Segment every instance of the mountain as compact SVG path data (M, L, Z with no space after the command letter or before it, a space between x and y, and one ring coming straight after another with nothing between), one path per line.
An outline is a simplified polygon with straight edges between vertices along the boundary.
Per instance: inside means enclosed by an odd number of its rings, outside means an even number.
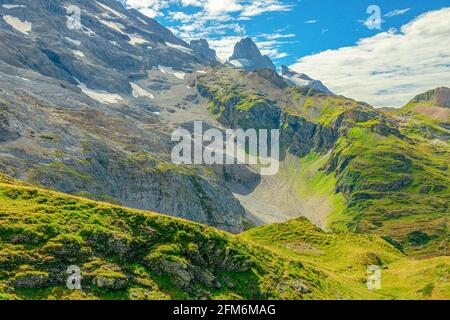
M411 100L402 110L409 110L413 112L427 116L435 120L438 120L450 122L450 89L445 87L440 87L442 88L437 88L418 95Z
M271 60L268 56L263 56L256 45L251 38L245 38L235 44L233 55L229 59L229 64L235 67L242 69L246 71L255 71L259 69L266 69L264 68L275 70L276 68Z
M122 204L133 208L150 210L186 218L234 232L242 232L245 211L226 185L225 176L232 182L235 177L234 170L245 174L245 170L230 168L185 167L173 165L170 158L172 146L170 135L178 127L189 121L201 119L211 120L198 101L190 79L204 72L209 66L209 62L195 54L188 44L177 38L166 28L135 10L126 10L117 1L71 1L82 10L82 29L70 29L66 26L67 20L66 1L19 1L13 6L2 5L0 25L0 170L23 180L64 192ZM25 33L20 27L25 24L30 27Z
M190 46L192 49L194 54L199 57L203 58L210 61L217 61L216 51L210 48L208 43L206 39L202 39L198 40L193 40L190 42Z
M269 58L263 56L250 38L238 42L229 66L216 61L206 41L185 42L157 22L112 0L72 0L81 10L81 26L72 28L66 0L16 1L12 4L1 0L0 19L0 298L175 299L357 299L448 298L448 252L450 127L448 117L448 89L440 88L420 95L400 110L378 110L366 103L293 83L287 77L309 79L284 68L284 76L279 76ZM204 121L204 129L279 129L281 154L279 174L263 177L253 165L177 165L172 162L172 133L179 128L192 132L196 120ZM85 292L65 290L65 269L75 263L83 269ZM368 291L365 282L368 265L380 265L385 281L381 291Z
M431 103L435 106L439 107L443 107L450 108L450 89L446 87L441 87L426 92L422 94L417 95L416 97L412 99L410 103L420 103L427 102Z
M304 87L281 87L256 73L250 73L229 69L222 69L201 77L197 86L200 94L210 101L209 110L224 126L235 128L262 128L279 129L284 153L279 174L275 177L265 177L257 187L237 197L257 219L269 223L286 220L301 215L306 216L321 228L383 235L386 239L408 254L423 257L448 254L448 187L450 180L447 161L449 154L448 138L442 136L438 142L422 138L411 132L396 118L377 110L369 105L339 96L330 95Z
M333 94L321 81L315 80L306 75L302 73L298 73L293 71L283 64L281 68L282 71L281 76L287 80L289 84L298 86L302 86L310 88L321 91L328 94Z
M418 95L412 99L409 103L402 108L390 111L387 113L396 118L409 134L419 137L433 140L438 143L446 142L450 140L450 89L445 87L440 87Z

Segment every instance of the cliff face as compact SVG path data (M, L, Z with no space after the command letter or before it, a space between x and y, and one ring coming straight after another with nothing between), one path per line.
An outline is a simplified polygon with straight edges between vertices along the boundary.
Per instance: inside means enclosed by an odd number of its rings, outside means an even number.
M325 152L330 149L338 137L338 132L340 128L340 123L334 126L326 126L291 112L283 108L268 97L248 91L235 90L220 83L218 85L208 81L203 82L199 81L197 88L200 94L211 101L209 111L216 116L219 122L228 127L247 129L253 128L268 129L280 129L280 138L281 145L294 155L300 157L305 155L312 151ZM277 87L277 82L272 83ZM269 77L269 81L273 81Z
M283 156L289 153L307 162L318 155L324 160L319 169L315 169L316 178L304 181L321 193L319 181L325 176L333 186L333 193L342 195L344 201L327 222L331 228L367 233L381 234L403 251L416 256L430 256L444 254L447 230L445 222L448 218L448 182L450 178L446 161L449 152L444 135L429 137L441 141L433 143L429 138L418 137L418 130L412 130L414 117L402 122L367 105L343 97L331 95L305 87L281 87L269 77L263 77L257 74L226 70L219 70L214 74L200 78L197 85L198 91L210 101L209 110L223 125L245 129L252 128L280 129ZM303 194L299 194L300 199L309 197L307 189ZM439 128L430 120L427 126ZM424 214L429 218L426 222L420 219ZM291 170L288 174L299 174ZM393 224L399 228L390 229ZM430 99L431 95L423 98Z
M254 71L262 69L268 69L275 70L276 68L271 60L268 56L263 56L254 42L249 38L245 38L240 41L235 45L233 55L229 59L230 64L234 66L242 69L248 71Z
M210 48L208 43L206 39L202 39L198 40L193 40L190 42L190 46L192 49L194 53L197 56L212 62L217 62L217 60L216 51Z
M418 95L410 101L412 103L429 102L438 107L443 107L450 108L450 89L445 87L440 87L442 88L437 88Z
M116 1L71 1L82 10L81 28L71 29L66 26L68 15L65 1L32 1L18 1L16 6L2 7L0 23L0 170L16 177L67 193L78 194L101 200L186 218L236 233L242 231L244 210L227 186L222 175L207 167L191 168L177 168L170 161L171 144L170 135L180 124L169 119L182 109L181 103L195 105L195 94L188 88L190 79L195 77L195 72L205 69L211 64L205 58L213 58L213 53L203 41L193 43L193 48L155 21L134 10L126 10ZM31 27L24 33L12 21L20 20ZM167 92L179 93L171 102L166 100Z

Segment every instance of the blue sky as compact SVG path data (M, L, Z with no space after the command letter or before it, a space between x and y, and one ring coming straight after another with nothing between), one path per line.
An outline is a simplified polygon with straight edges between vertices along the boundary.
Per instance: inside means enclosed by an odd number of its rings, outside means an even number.
M298 71L304 72L325 82L333 91L355 97L378 106L400 106L413 92L418 93L429 85L450 86L450 78L445 76L445 70L449 74L450 52L438 42L449 42L450 37L448 9L450 5L450 0L419 1L415 0L340 0L255 0L251 1L231 0L126 0L129 6L135 7L171 29L181 38L187 41L201 37L208 39L212 47L216 49L220 58L225 59L230 56L235 43L244 36L252 37L263 52L271 57L277 65L286 64ZM414 42L419 46L436 46L434 56L431 49L420 54L414 53L417 60L433 60L432 71L433 76L426 79L410 81L404 75L411 67L397 58L411 53L411 46ZM366 78L349 70L346 55L356 51L357 55L366 50L372 51L373 57L365 56L360 59ZM353 77L356 83L373 79L383 78L383 84L379 81L372 93L366 92L358 95L354 83L343 82L338 76ZM366 13L369 5L377 5L380 10L380 29L372 29L367 22L372 13ZM371 69L372 60L380 59L380 51L383 46L387 46L395 52L405 50L396 56L389 51L386 55L385 68L375 65ZM402 83L390 80L396 79L395 72L400 73ZM331 67L337 73L332 76L328 75ZM358 61L352 61L351 65L358 69ZM439 15L429 16L430 12L439 12ZM320 68L324 63L324 58L328 69ZM440 71L435 68L436 64L442 65ZM352 46L353 51L341 50ZM371 43L364 48L365 39ZM418 70L414 70L414 75L417 79ZM446 19L446 26L442 21Z

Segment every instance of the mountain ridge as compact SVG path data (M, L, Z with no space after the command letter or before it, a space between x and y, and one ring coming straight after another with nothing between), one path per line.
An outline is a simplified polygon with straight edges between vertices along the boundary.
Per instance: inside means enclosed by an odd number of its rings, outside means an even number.
M444 299L449 285L442 281L434 283L431 290L423 291L427 285L444 274L445 258L428 259L419 264L406 258L396 249L379 237L349 234L343 235L327 234L312 225L304 218L252 230L238 237L201 225L184 220L92 201L23 184L0 173L0 201L2 205L0 221L0 238L3 244L0 250L0 298L5 299L128 299L136 300L199 299L379 299L391 298ZM390 280L381 292L369 291L359 278L365 275L367 265L375 262L383 264L386 278ZM83 278L81 282L82 290L68 290L65 286L67 265L79 264ZM397 280L399 275L420 279L419 283L405 283ZM324 261L323 251L336 253L328 258ZM33 211L33 222L26 218ZM409 265L414 265L418 270L410 270ZM341 260L343 251L347 260ZM53 220L50 229L48 219Z
M291 76L305 78L308 83L295 84L277 73L271 59L263 56L252 39L243 40L233 60L254 60L247 69L241 65L230 66L216 61L206 41L187 43L157 22L134 10L125 10L117 2L74 0L84 11L81 29L71 30L66 27L67 14L64 0L17 1L18 7L0 8L0 173L0 266L0 298L177 299L315 299L448 298L448 254L450 122L448 116L448 88L439 88L419 95L402 109L385 111L317 87L319 82L297 72ZM176 165L171 161L172 134L177 128L192 130L195 121L203 121L205 128L230 129L280 129L280 171L275 177L261 177L251 165ZM67 292L63 287L64 268L78 260L87 273L87 295ZM383 292L368 292L364 282L368 265L381 265L390 283Z

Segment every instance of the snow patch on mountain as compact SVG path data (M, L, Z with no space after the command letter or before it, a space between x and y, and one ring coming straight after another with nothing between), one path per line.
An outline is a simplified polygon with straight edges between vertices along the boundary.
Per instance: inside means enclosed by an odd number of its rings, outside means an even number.
M130 83L130 84L132 88L132 93L133 97L137 98L142 97L146 97L152 99L154 99L154 96L150 93L136 84L131 82Z
M76 40L69 37L65 37L66 40L71 43L75 45L79 46L81 45L81 41Z
M106 26L124 35L128 35L122 30L126 28L122 25L122 24L109 21L104 20L97 17L99 21L100 22Z
M127 17L119 12L101 3L97 1L95 2L102 7L104 9L112 13L118 17L123 18L121 19L126 19Z
M8 15L5 15L3 18L5 22L15 29L16 30L22 33L27 34L32 30L32 23L31 23L27 21L23 21L16 17Z
M85 55L82 51L76 50L74 50L72 51L75 56L80 57L85 57Z
M1 6L4 7L2 8L9 9L22 8L26 8L26 6L24 5L10 5L6 4Z
M124 100L120 95L116 94L114 94L104 91L89 89L85 84L81 83L78 86L82 91L84 94L97 101L102 103L109 104L114 104L120 102Z
M158 66L158 70L164 74L169 74L174 76L179 79L184 80L186 74L183 72L179 72L175 71L171 68L168 67Z
M186 47L181 45L176 44L169 42L165 42L166 45L171 48L179 50L188 54L192 54L192 49Z
M130 39L129 43L134 46L138 45L143 44L149 43L150 42L137 35L129 35Z

